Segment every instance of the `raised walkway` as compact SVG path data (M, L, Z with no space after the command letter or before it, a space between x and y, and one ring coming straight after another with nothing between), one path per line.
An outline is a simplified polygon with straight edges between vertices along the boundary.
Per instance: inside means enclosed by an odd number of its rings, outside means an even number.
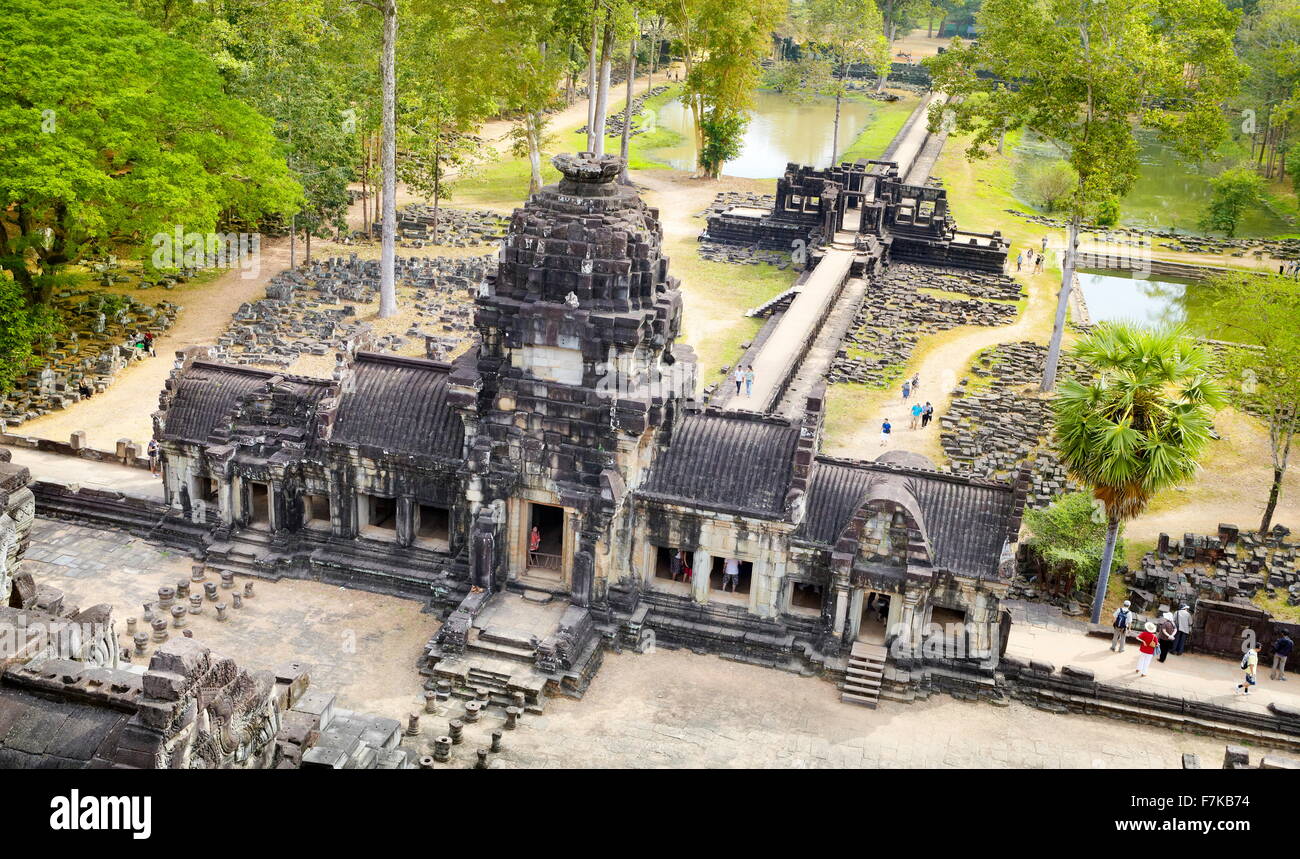
M751 394L735 395L733 386L724 404L725 410L771 413L784 393L795 367L799 365L831 308L839 297L854 260L854 251L831 249L826 253L763 344L753 362L754 382Z
M97 461L18 447L5 447L11 454L13 463L27 467L34 481L43 481L116 492L134 497L162 502L164 496L161 479L143 469L130 467L113 462Z

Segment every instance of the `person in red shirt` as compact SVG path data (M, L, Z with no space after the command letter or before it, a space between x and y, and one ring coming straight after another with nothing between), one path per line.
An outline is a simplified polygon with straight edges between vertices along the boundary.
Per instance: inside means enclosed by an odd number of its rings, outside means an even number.
M1147 676L1149 666L1155 653L1158 640L1156 623L1146 622L1143 632L1138 635L1140 653L1136 670L1141 676Z

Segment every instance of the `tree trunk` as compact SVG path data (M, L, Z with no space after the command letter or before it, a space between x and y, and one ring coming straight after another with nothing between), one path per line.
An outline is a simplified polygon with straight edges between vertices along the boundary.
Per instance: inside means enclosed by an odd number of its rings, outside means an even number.
M1259 528L1261 535L1266 534L1270 529L1280 494L1284 473L1283 469L1275 467L1273 471L1274 475L1267 502Z
M598 67L598 59L597 54L599 41L598 36L599 31L598 18L599 0L593 0L593 7L592 32L589 53L588 80L587 98L588 102L587 117L587 150L595 152L594 132L595 128L595 108Z
M833 128L832 149L830 167L834 169L839 154L838 149L838 136L840 124L842 97L845 76L847 72L847 60L840 63L839 78L835 96L835 112Z
M528 148L528 153L530 165L530 183L529 192L530 196L538 192L542 187L541 164L541 154L540 150L542 119L541 114L537 112L529 112L525 118L525 137Z
M1117 540L1120 521L1117 516L1111 515L1109 519L1104 549L1100 565L1096 588L1091 611L1091 622L1095 624L1100 622L1103 607L1108 588L1108 584Z
M1045 363L1041 389L1043 393L1051 392L1054 388L1068 310L1070 293L1072 289L1076 264L1079 229L1081 218L1077 211L1072 214L1068 229L1066 245L1062 268L1062 283L1058 296L1058 303L1052 337Z
M305 264L310 265L311 259L311 250L312 230L309 228L305 230Z
M621 185L631 185L628 169L630 138L630 130L633 119L633 106L634 84L636 69L636 52L637 40L634 32L629 48L629 62L625 109L620 148L620 154L623 161L619 179Z
M384 8L383 61L382 77L383 97L383 193L380 303L378 314L379 318L389 318L397 313L395 289L396 179L395 165L396 107L395 59L397 34L397 0L386 0Z
M607 21L603 35L600 56L598 90L595 102L595 117L594 152L598 155L604 155L605 149L606 115L608 108L611 72L614 30L612 22Z

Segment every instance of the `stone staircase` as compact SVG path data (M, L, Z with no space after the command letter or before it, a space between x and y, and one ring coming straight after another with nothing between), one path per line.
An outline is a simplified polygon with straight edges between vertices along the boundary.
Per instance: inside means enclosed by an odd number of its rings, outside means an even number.
M841 700L846 703L858 704L872 709L876 708L880 695L887 654L886 647L855 641L852 648L842 692Z

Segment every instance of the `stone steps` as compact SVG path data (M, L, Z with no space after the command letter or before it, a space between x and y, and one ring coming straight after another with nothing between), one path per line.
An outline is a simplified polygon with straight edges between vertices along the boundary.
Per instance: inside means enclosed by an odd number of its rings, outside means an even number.
M845 679L842 685L841 702L855 704L875 709L880 698L887 653L884 647L859 642L855 642L852 647Z

